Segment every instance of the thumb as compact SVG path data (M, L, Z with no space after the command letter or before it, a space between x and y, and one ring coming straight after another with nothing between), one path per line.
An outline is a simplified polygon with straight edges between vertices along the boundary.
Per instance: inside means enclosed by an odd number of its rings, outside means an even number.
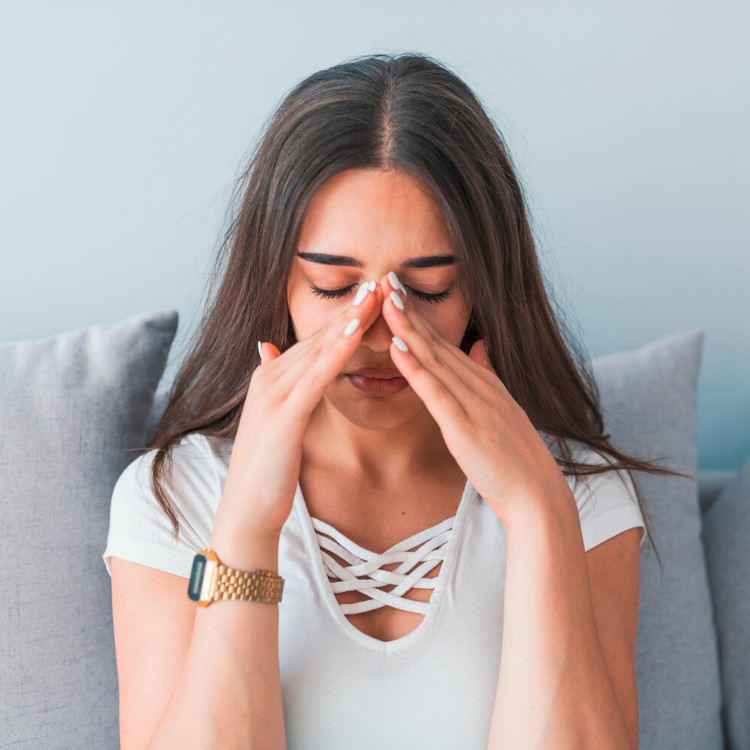
M258 347L261 359L261 363L271 361L281 356L281 353L276 346L269 342L262 342L258 341Z
M486 350L486 345L484 340L480 339L473 344L469 352L469 357L480 365L493 372L494 372L494 368L490 360Z

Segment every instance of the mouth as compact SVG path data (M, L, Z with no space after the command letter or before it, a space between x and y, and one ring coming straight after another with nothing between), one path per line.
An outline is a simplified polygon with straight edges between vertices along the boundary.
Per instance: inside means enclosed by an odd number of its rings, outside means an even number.
M385 380L397 378L404 378L398 370L383 368L364 368L350 373L346 373L346 377L357 376L370 379Z
M375 395L395 395L408 387L408 382L398 371L379 369L366 369L344 375L345 379L358 391Z

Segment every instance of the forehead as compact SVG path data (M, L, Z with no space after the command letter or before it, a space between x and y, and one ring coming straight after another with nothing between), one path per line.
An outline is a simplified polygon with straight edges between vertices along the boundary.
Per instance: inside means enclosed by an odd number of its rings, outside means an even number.
M316 257L318 261L327 259L330 264L362 267L371 260L386 257L394 265L406 267L432 267L446 264L445 257L453 255L449 233L439 206L434 197L417 178L400 170L356 169L339 173L325 183L313 197L304 218L298 243L298 251ZM419 265L414 261L421 256L432 256ZM330 261L331 254L345 256L339 261Z

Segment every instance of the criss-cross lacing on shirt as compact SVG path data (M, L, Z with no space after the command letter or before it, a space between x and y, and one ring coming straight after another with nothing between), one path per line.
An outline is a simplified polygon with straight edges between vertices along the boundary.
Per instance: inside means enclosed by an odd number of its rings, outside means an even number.
M334 594L347 591L358 591L371 598L358 602L339 604L345 615L361 613L388 606L423 615L427 614L429 603L406 598L402 595L413 588L422 589L434 589L438 578L425 576L443 561L456 517L454 516L437 525L416 534L391 547L383 553L376 553L359 546L330 525L318 519L311 518L317 537L326 571L334 581L329 581ZM347 562L349 566L343 566L325 551L330 551ZM380 569L384 565L397 562L401 563L392 571ZM396 585L391 591L382 591L381 586Z

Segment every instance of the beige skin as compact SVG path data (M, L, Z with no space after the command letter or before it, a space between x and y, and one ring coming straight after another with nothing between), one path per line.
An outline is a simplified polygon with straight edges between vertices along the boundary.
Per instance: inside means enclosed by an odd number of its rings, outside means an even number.
M304 221L298 245L299 252L318 252L355 257L363 263L363 268L338 267L296 258L288 283L288 304L297 339L306 338L352 302L359 284L380 279L393 270L404 285L428 293L438 293L453 285L449 298L439 302L423 301L409 294L414 305L451 344L460 344L472 307L467 293L456 284L458 265L419 269L399 269L404 260L427 255L454 255L449 234L438 205L411 176L398 170L347 170L328 181L315 195ZM332 381L311 419L305 441L305 452L313 453L313 446L334 446L342 469L380 483L387 477L412 471L416 465L428 470L447 457L438 426L419 397L410 387L395 396L374 396L356 391L341 376ZM389 352L393 333L381 314L363 335L359 346L342 371L351 372L363 367L385 367L396 370ZM310 283L326 291L356 285L346 296L336 299L323 299L310 289Z
M336 378L329 385L311 417L304 437L300 482L310 514L328 522L362 545L379 552L455 513L466 479L447 448L433 416L411 386L392 396L365 394L353 388L343 375L365 367L397 369L389 355L393 333L382 314L382 310L362 334L361 341ZM408 259L436 255L454 255L448 230L437 202L410 174L396 170L362 169L343 172L330 179L315 195L305 217L297 249L301 252L349 256L363 263L361 268L327 265L295 257L287 288L289 309L298 340L307 338L352 304L359 286L373 279L379 286L378 300L392 290L386 274L394 271L407 289L433 294L450 289L449 297L435 303L407 291L408 299L450 344L460 345L471 311L470 298L458 275L458 264L426 268L400 268ZM353 287L344 297L325 299L313 291L310 284L325 291ZM341 597L342 602L360 600L357 594Z

